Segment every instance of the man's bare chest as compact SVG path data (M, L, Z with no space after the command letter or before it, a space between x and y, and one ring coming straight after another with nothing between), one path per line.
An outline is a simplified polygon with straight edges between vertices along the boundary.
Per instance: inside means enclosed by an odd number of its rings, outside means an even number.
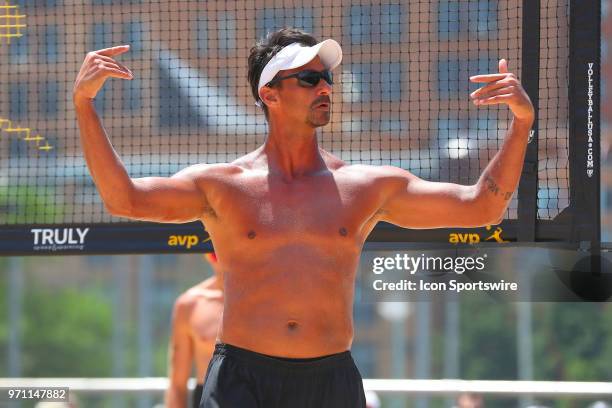
M210 201L216 221L243 230L246 235L267 236L274 234L285 234L286 239L292 235L298 235L303 238L307 237L334 236L346 237L358 234L367 222L375 217L380 204L374 191L365 184L350 179L327 176L322 176L287 182L266 178L246 178L228 183Z

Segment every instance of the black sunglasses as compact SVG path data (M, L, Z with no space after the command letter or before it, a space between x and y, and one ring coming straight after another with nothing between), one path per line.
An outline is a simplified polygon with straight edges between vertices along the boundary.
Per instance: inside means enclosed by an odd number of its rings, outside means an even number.
M298 85L304 87L314 87L318 84L321 79L324 79L329 85L333 85L333 79L331 71L325 70L320 72L311 70L305 70L283 77L276 78L266 84L270 87L276 83L286 79L293 78L298 78Z

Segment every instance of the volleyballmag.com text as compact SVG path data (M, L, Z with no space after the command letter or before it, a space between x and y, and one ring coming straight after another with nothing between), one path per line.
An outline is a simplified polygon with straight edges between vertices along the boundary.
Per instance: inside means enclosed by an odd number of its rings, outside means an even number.
M587 134L588 138L586 167L587 177L592 177L594 172L593 137L593 129L594 125L593 120L593 106L594 86L593 81L594 71L593 69L594 63L590 62L589 61L587 74L588 90L587 94L588 98L587 125Z

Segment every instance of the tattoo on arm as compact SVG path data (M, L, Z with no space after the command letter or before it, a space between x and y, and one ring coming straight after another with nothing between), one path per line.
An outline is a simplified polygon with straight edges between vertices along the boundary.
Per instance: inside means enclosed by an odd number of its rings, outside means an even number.
M488 191L489 191L494 195L496 196L501 195L505 201L509 200L512 196L513 192L512 191L508 192L502 192L497 184L493 178L489 176L488 175L485 179L486 186Z

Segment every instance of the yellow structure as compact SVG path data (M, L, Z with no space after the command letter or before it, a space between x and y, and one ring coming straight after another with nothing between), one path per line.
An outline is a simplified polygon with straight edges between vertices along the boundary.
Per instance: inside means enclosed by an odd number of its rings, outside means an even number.
M17 38L23 36L23 32L19 31L27 26L24 22L26 15L24 14L19 14L18 6L9 4L8 0L5 0L5 4L0 6L0 39L6 39L8 45L10 44L11 38Z
M30 135L33 133L32 129L24 127L17 126L13 128L13 123L8 119L0 118L0 132L12 133L16 133L17 137L22 140L26 142L36 142L36 146L38 150L48 151L53 149L53 146L49 145L48 141L46 141L44 137L38 134L34 136ZM45 141L45 145L40 147L40 142Z

